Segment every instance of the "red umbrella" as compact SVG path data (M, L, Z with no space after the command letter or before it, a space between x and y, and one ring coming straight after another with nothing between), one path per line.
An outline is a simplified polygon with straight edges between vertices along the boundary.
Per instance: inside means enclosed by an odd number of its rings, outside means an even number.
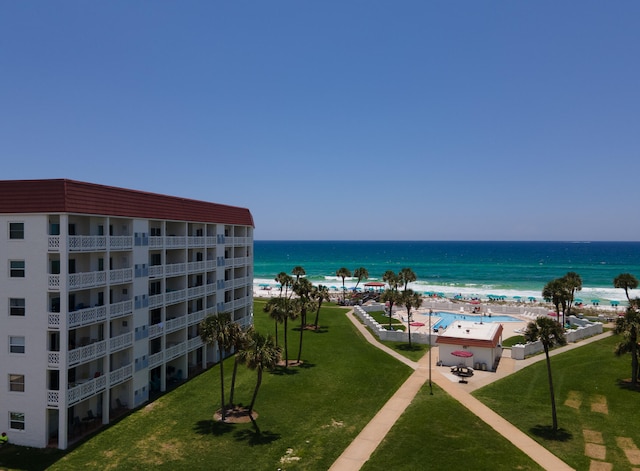
M451 354L455 356L460 357L468 358L473 356L473 353L469 351L463 350L456 350L458 351L453 351Z

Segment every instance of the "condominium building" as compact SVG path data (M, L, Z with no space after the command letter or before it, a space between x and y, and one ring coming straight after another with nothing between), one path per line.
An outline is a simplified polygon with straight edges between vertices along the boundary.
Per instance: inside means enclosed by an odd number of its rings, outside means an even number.
M0 432L6 431L12 443L36 447L55 446L62 449L100 426L220 360L215 349L202 343L199 334L199 322L208 315L229 311L235 321L246 327L252 323L253 219L248 209L69 180L45 180L0 181L0 385Z

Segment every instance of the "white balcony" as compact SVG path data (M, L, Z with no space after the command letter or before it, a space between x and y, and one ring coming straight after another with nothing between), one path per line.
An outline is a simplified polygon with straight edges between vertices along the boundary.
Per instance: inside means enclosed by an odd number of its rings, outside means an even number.
M60 352L47 351L48 364L48 368L58 368L60 363Z
M152 339L161 336L164 332L164 324L160 323L158 324L150 325L148 331L148 335L149 339Z
M152 278L159 278L163 276L164 274L164 266L162 265L155 265L150 267L149 268L149 277Z
M110 284L121 284L131 282L133 279L133 268L122 268L124 269L110 270L109 273L109 278Z
M95 271L91 272L86 272L70 274L67 277L68 290L73 290L91 288L106 285L107 275L106 271Z
M167 277L185 275L187 272L187 263L177 263L175 264L169 264L164 266L165 270L165 274Z
M186 248L187 238L186 236L166 236L164 239L164 246L167 248Z
M127 300L109 305L109 318L114 319L129 315L133 313L133 303L131 300Z
M149 296L149 309L152 309L157 307L161 307L164 303L164 296L163 294L159 294L157 295Z
M202 310L188 314L187 319L187 324L190 326L198 323L204 319L206 315L206 311Z
M97 306L69 312L67 318L67 328L74 328L103 321L106 319L106 314L107 310L106 306Z
M71 350L67 354L68 367L73 366L100 358L106 354L106 341L97 341L91 344Z
M109 386L112 387L118 384L123 382L132 377L133 373L133 365L129 364L119 369L113 371L109 373Z
M188 265L188 270L190 273L193 272L200 272L204 271L206 266L206 262L204 261L197 261L195 262L189 262Z
M107 381L107 377L103 375L93 379L81 380L76 381L74 386L70 387L67 392L67 406L70 406L96 394L100 392L106 388ZM51 399L48 394L48 401Z
M61 317L60 313L48 313L48 328L51 329L59 329L60 325L60 321Z
M201 286L191 287L193 288L188 288L188 297L191 298L202 297L205 293L205 287L206 286L202 285Z
M187 316L182 316L172 319L168 319L165 324L165 332L168 333L178 330L186 326L187 320Z
M195 337L193 338L188 340L188 344L187 348L189 352L200 347L203 345L202 339L199 337Z
M67 239L67 247L70 252L82 252L105 251L107 246L107 236L69 236Z
M148 356L148 368L151 369L156 367L160 365L164 362L164 353L165 352L161 351L159 352Z
M165 351L165 361L167 362L172 360L187 352L187 342L181 342L176 344L169 344L168 348Z
M109 344L110 354L123 349L127 348L133 345L133 339L134 335L132 331L127 333L113 337L109 339Z
M165 293L165 304L169 305L170 304L175 304L186 300L187 289L181 289L183 290L171 291Z
M111 236L108 238L110 250L131 250L133 247L133 237L129 236Z
M190 236L187 238L189 247L204 247L205 245L205 237L201 236Z

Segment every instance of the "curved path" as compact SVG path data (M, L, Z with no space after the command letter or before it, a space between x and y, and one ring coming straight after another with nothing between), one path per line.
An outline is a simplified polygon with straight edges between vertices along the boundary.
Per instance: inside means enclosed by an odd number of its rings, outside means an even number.
M346 315L369 342L413 368L414 372L373 418L333 464L329 471L358 471L368 459L428 379L429 367L429 355L424 355L418 362L414 362L379 342L350 310ZM574 469L471 395L470 391L496 380L537 361L545 359L541 354L526 360L515 361L510 358L502 358L496 373L478 372L479 379L467 384L461 384L445 376L443 369L436 366L437 356L432 354L432 381L512 443L545 469L556 471L571 470ZM556 349L551 353L554 355L603 338L611 333L606 333Z

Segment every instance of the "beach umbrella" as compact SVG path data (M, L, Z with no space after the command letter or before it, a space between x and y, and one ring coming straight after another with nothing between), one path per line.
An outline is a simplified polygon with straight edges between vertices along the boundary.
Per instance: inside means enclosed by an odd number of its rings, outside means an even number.
M592 298L591 303L594 305L599 305L599 299L593 299Z
M258 287L265 287L270 286L266 283L262 283L258 285L260 286Z
M512 299L519 300L517 301L521 300L521 296L517 295L512 297L514 298Z
M619 302L617 301L612 301L610 302L611 306L615 306L614 307L619 305Z
M463 350L456 350L451 353L452 355L463 358L469 358L473 356L473 353L469 351Z
M532 296L529 296L527 299L532 302L535 302L536 300L536 298Z
M584 301L580 298L575 298L574 301L575 304L582 304L583 302Z
M331 287L330 285L330 289L332 290L336 290L338 289L337 287L332 285Z

